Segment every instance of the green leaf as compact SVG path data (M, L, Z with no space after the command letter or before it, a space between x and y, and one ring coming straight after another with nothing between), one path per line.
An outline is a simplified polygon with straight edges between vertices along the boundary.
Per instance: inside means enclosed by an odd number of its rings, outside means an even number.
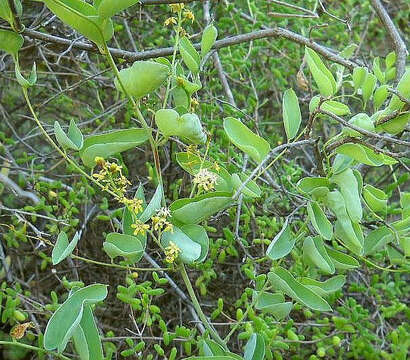
M360 222L363 214L360 196L358 188L358 183L352 169L348 168L342 172L334 175L330 178L330 181L337 184L344 199L345 204L347 212L350 218L354 222Z
M208 218L213 215L229 206L232 202L231 194L223 192L212 192L194 198L180 199L172 203L170 207L173 219L174 219L183 224L196 224L207 219Z
M385 213L387 210L387 202L388 196L381 190L376 188L369 184L368 184L364 186L363 191L363 196L369 208L375 212L381 212Z
M374 74L377 78L378 80L381 84L385 84L386 81L384 72L381 69L380 63L380 59L379 57L375 57L373 61L373 69L372 69Z
M202 249L200 244L196 242L192 239L181 229L174 225L172 232L168 231L163 233L161 239L161 243L164 248L169 247L171 240L181 251L179 257L181 261L185 263L190 264L198 260L201 256Z
M274 287L284 292L285 294L304 305L314 310L323 311L330 311L332 310L328 303L322 298L316 294L311 290L297 281L295 279L290 272L285 269L281 267L277 267L276 269L268 274L268 278L272 285Z
M364 67L356 67L353 69L353 73L352 76L354 85L355 93L356 93L358 89L362 86L367 76L368 72L366 68Z
M388 85L382 85L375 90L374 94L373 103L376 111L381 107L387 98L389 94L388 87Z
M328 193L326 199L326 204L333 212L336 216L337 220L336 222L335 233L336 237L340 239L350 250L357 254L362 255L363 251L363 234L362 236L360 225L353 223L352 222L348 215L345 203L345 199L342 195L337 189L333 191Z
M163 194L163 188L161 184L159 184L150 202L139 217L137 218L144 223L150 219L161 207L161 205Z
M200 350L200 355L203 356L223 356L227 353L226 352L222 346L214 341L209 339L202 339L198 341L198 346Z
M352 158L361 163L372 166L391 165L397 163L397 160L391 157L384 154L377 154L371 149L363 145L354 143L347 143L338 147L335 151L339 154L343 154L348 156Z
M224 118L224 129L231 142L241 150L246 153L255 161L259 163L267 156L270 150L270 146L268 142L264 139L254 133L245 125L240 121L232 117Z
M326 250L331 259L334 264L336 269L339 269L348 270L356 268L360 266L359 262L354 258L342 252L333 249L329 247L326 247Z
M53 0L42 0L47 6L60 20L74 29L95 43L102 49L104 41L109 41L113 35L113 25L110 19L108 22L103 19L99 18L97 11L93 6L81 0L61 0L57 2Z
M364 255L371 255L377 252L382 249L385 245L394 239L392 231L386 226L382 226L372 231L364 238Z
M83 144L83 136L80 130L77 126L73 119L71 119L68 134L65 134L60 124L55 120L54 126L54 130L56 138L59 144L64 148L69 148L78 151L82 148Z
M229 192L233 192L233 186L231 176L225 168L221 165L215 166L215 162L208 161L203 159L196 155L186 152L178 152L176 155L176 159L178 163L185 171L194 176L199 173L200 169L206 169L213 173L217 175L218 178L215 187L215 191Z
M17 59L19 50L20 50L23 45L24 41L24 40L23 36L13 31L6 30L0 29L0 50L4 51L12 55L14 59ZM4 3L8 4L7 1ZM5 5L0 5L0 7L3 6ZM0 11L0 15L1 17L1 13Z
M99 5L97 9L98 9L98 13L100 17L105 19L109 18L122 11L130 7L135 4L139 3L139 0L102 0Z
M184 37L180 39L179 46L179 50L182 58L185 64L191 72L195 74L198 73L199 69L200 61L200 57L190 41L187 37Z
M131 264L138 262L142 258L144 251L144 247L140 240L135 236L125 234L115 233L110 233L106 236L106 240L103 244L103 249L111 259L121 256L125 258L127 262Z
M284 92L283 97L283 118L285 130L288 140L288 141L292 139L297 135L301 122L301 115L298 98L297 98L296 94L293 89L289 89Z
M58 236L57 241L53 249L52 254L52 261L53 265L57 265L59 263L69 256L70 256L72 252L76 246L79 240L80 236L78 232L76 232L73 238L70 243L68 240L67 234L65 232L61 231Z
M405 72L401 78L396 88L396 91L400 93L401 96L409 101L410 101L410 68L407 68ZM402 109L405 104L405 103L401 101L399 97L397 95L393 95L392 99L390 101L388 108L392 111L398 110Z
M390 120L384 123L377 126L376 129L378 131L385 131L390 134L395 135L400 133L405 130L406 126L409 124L410 120L410 114L408 113L404 113L404 114L397 116Z
M273 294L268 292L263 291L259 292L253 291L253 300L255 303L255 309L262 311L264 313L270 313L279 321L287 317L292 309L293 305L292 302L285 302L285 299L282 293L277 293Z
M47 325L44 335L44 348L47 350L53 350L57 348L60 354L65 348L69 340L80 323L84 312L84 306L97 303L104 300L107 295L107 285L95 284L94 285L90 285L78 290L72 295L54 312Z
M336 271L333 263L328 255L324 246L324 242L320 236L317 236L313 238L309 236L305 240L303 244L303 255L306 262L313 265L317 266L321 271L327 274L332 274Z
M386 56L385 61L385 65L387 70L391 68L395 65L396 61L396 53L393 51Z
M116 87L120 92L124 91L121 85L123 85L127 93L135 98L139 99L159 88L168 77L170 71L168 66L154 61L135 61L132 66L121 70L119 74L120 81L116 78L114 82Z
M238 358L231 355L227 355L223 356L195 356L183 359L186 360L238 360Z
M331 186L330 182L327 178L317 177L305 177L299 181L297 185L300 191L303 193L311 195L316 198L320 198L325 196L329 191Z
M272 260L276 260L280 259L289 254L295 245L296 239L289 226L286 224L274 238L269 245L266 251L266 255Z
M261 190L255 181L251 180L246 185L242 190L242 193L247 197L253 198L257 198L261 196L262 192ZM240 173L238 174L233 174L232 177L232 183L235 191L238 190L248 177L248 175Z
M309 278L305 277L301 279L301 283L309 288L317 294L324 297L341 289L346 281L346 277L343 275L337 275L322 282Z
M174 109L160 109L155 114L155 121L160 131L166 136L177 136L189 143L198 144L205 144L207 137L202 127L200 120L196 114L190 113L186 113L181 116Z
M359 113L354 116L348 121L351 124L368 131L373 132L375 131L375 128L373 122L369 116L365 113ZM362 134L361 134L357 131L348 127L344 127L342 133L347 136L358 137L362 137Z
M366 105L368 101L371 97L376 86L377 80L376 76L371 73L368 73L361 87L363 100L365 104Z
M344 171L348 168L350 168L353 164L354 166L355 161L352 157L342 154L336 154L332 166L332 170L334 174L337 174Z
M215 26L211 24L209 24L204 30L202 35L201 42L201 55L203 56L207 54L211 49L215 42L218 34L218 32Z
M149 138L150 132L147 130L143 129L129 128L131 129L117 130L103 134L90 136L84 140L84 144L80 152L80 156L84 164L89 167L95 166L95 157L107 158L112 155L131 149L145 142Z
M253 333L249 339L245 347L244 352L244 357L243 355L244 360L264 360L265 352L265 343L264 339L261 335L257 333Z
M26 89L30 87L35 85L37 78L36 63L33 63L32 69L30 73L29 78L27 79L21 74L19 65L17 61L15 63L15 72L16 78L18 82L22 87Z
M328 101L324 101L321 105L321 109L332 113L339 116L342 116L350 114L351 112L348 106L344 104L337 101L331 100L326 100ZM318 107L320 100L320 96L318 95L312 98L309 104L309 111L312 113Z
M92 312L90 305L84 306L83 315L81 321L79 325L73 334L73 341L76 349L79 355L81 360L103 360L104 358L102 348L101 340Z
M336 82L332 74L324 64L320 58L315 51L305 46L305 56L311 73L319 89L320 93L323 97L328 97L334 95L336 92Z
M320 207L318 203L313 201L308 203L307 210L309 218L313 226L318 233L324 238L328 240L332 239L333 233L333 226L327 218L323 211Z
M190 239L201 246L201 253L199 257L195 260L196 263L200 263L204 261L206 258L208 254L209 248L209 239L206 231L202 226L193 224L187 224L189 225L185 225L180 228Z

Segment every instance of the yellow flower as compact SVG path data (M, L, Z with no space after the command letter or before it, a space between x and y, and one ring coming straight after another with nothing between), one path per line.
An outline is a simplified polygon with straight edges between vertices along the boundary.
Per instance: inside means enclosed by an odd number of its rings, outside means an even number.
M220 171L220 167L217 162L214 162L214 168L218 173Z
M178 3L176 4L171 4L169 5L172 11L172 12L177 13L183 9L184 7L184 3Z
M189 10L185 10L184 13L184 17L192 22L195 20L195 17L193 13Z
M105 164L106 163L104 158L97 156L96 156L94 160L98 166L104 166Z
M174 263L177 258L178 258L179 254L182 251L178 247L174 242L170 241L169 244L169 246L165 248L165 253L166 257L165 261L169 263Z
M125 205L133 212L136 214L137 214L143 211L143 206L142 208L143 201L140 199L135 199L137 198L131 199L129 199L125 197L124 197L119 200L119 201Z
M147 224L142 223L140 220L138 220L133 224L132 223L131 228L135 229L134 231L134 235L137 236L141 233L143 235L145 235L146 231L151 227Z
M164 25L165 26L174 25L172 24L177 24L177 19L174 17L169 17L169 18L165 20Z
M170 216L170 212L168 208L164 207L157 211L156 215L151 218L153 226L154 231L169 231L173 232L173 226L166 218Z
M195 176L193 180L194 184L197 184L198 186L206 191L210 191L214 189L218 179L217 175L211 172L207 169L201 169Z

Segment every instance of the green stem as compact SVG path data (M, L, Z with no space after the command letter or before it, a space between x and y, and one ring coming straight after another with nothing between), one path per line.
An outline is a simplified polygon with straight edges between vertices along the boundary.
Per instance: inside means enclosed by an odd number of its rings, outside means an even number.
M106 42L104 42L103 47L110 66L112 69L124 93L129 100L132 104L134 111L135 111L143 129L149 132L149 140L153 154L156 173L159 183L163 187L162 175L157 144L156 144L152 135L151 129L145 120L140 110L140 106L135 100L128 92L125 87L120 77L120 73L110 52ZM165 196L163 191L162 201L165 206Z
M0 341L0 345L10 346L14 346L23 348L31 350L50 354L64 360L69 360L71 359L63 355L53 351L49 351L38 347L22 343L14 341Z
M180 269L181 274L186 287L196 312L205 327L209 332L211 336L216 342L222 346L227 350L226 344L216 331L211 326L208 320L202 310L198 300L196 296L190 280L186 271L184 264L181 264Z

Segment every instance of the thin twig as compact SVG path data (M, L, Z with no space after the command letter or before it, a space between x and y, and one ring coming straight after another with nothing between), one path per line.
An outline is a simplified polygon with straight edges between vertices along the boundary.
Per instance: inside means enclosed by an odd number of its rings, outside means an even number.
M252 172L249 176L239 187L235 193L232 197L233 200L237 199L240 194L245 187L255 176L275 153L291 148L302 145L310 144L314 143L314 139L307 139L299 141L298 141L291 143L283 144L276 147L270 151L267 155L261 162Z

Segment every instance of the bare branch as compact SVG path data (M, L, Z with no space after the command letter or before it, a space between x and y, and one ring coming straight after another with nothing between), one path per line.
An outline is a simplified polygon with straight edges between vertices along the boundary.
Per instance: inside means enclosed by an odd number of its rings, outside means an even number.
M218 49L259 39L275 37L282 37L299 44L311 48L329 60L342 65L352 70L357 64L350 60L345 59L330 50L319 44L314 42L309 39L291 31L283 28L278 27L273 29L269 28L225 38L215 42L213 49ZM130 62L172 55L173 51L173 47L168 47L138 52L132 52L114 48L109 49L112 55L117 58L121 58ZM93 44L77 42L74 43L70 40L29 29L25 29L22 34L28 37L33 38L47 42L55 43L91 52L98 52L98 48ZM200 49L200 44L198 43L194 44L195 49ZM1 26L0 28L8 29ZM246 15L245 13L240 16Z

